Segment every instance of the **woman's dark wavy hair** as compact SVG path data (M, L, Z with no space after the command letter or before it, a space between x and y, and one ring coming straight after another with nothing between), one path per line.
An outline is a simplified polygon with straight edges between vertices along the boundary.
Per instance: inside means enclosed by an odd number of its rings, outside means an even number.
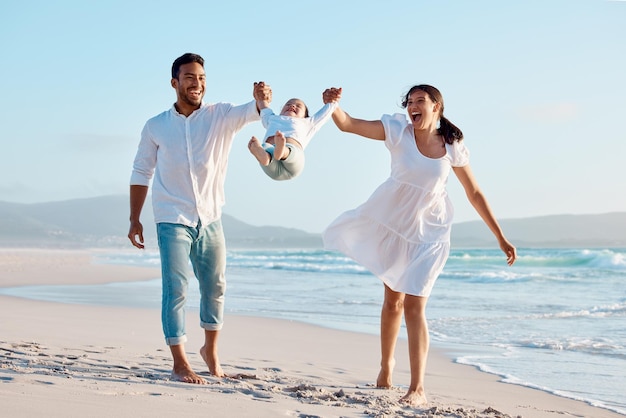
M197 63L204 67L204 59L200 55L192 53L186 53L176 59L172 64L171 75L173 79L177 79L180 71L180 66L191 63Z
M460 141L463 139L463 135L462 131L444 116L444 104L443 97L440 91L433 86L425 84L412 86L402 99L402 107L406 109L408 102L409 96L417 91L422 91L426 93L433 102L440 104L440 118L438 131L443 137L446 143L451 144L455 141Z

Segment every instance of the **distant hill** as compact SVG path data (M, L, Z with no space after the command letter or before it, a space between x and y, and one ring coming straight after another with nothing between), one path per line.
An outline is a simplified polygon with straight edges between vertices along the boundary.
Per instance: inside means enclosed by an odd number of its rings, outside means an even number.
M0 202L0 246L26 246L71 248L76 247L131 247L127 237L129 222L129 197L122 195L32 204L23 204ZM228 246L244 248L251 247L294 247L305 248L322 246L321 236L296 229L270 226L253 226L224 214L222 220ZM147 199L142 214L142 222L144 226L144 238L146 243L156 247L156 234L150 199Z
M128 231L128 196L117 195L94 198L32 204L0 202L0 246L7 247L17 246L74 248L79 247L130 247L126 236ZM501 219L500 223L508 237L517 247L626 247L626 211L594 215L556 215L517 219ZM322 248L321 234L312 234L298 229L273 226L253 226L225 214L222 219L228 248ZM481 220L453 224L451 243L454 248L486 247L498 247L494 237ZM151 205L148 198L142 216L145 230L144 235L147 244L156 247L156 237Z
M511 241L518 247L562 247L566 248L579 247L626 247L626 212L613 212L615 213L580 215L559 215L514 219L504 219L499 222L507 237ZM453 247L497 247L497 241L482 220L453 224L451 242Z

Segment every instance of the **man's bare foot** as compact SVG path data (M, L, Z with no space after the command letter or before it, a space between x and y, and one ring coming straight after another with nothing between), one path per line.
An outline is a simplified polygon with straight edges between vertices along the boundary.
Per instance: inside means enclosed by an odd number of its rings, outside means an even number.
M200 350L200 354L203 359L207 365L210 373L216 377L224 377L227 375L223 371L220 364L218 357L216 353L207 353L207 349L203 346Z
M399 401L401 404L413 407L423 406L427 404L427 400L425 394L421 391L413 391L409 390Z
M204 384L208 384L206 380L196 374L187 364L176 369L172 370L171 377L172 380L178 381L186 383L199 384L203 385Z
M255 157L261 165L266 166L270 163L271 157L269 153L263 149L261 144L257 138L253 136L249 142L248 147L250 151Z
M395 360L392 359L388 364L383 364L381 360L381 368L379 374L377 378L376 386L377 388L388 389L392 387L392 376L393 370L395 366Z
M289 150L286 146L286 139L282 132L276 131L274 138L275 147L274 150L274 160L282 160L286 159L289 155Z

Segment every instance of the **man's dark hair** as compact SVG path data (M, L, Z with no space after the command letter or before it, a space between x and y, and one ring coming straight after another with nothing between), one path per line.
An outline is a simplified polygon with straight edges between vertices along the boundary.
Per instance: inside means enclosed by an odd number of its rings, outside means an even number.
M185 64L194 63L194 62L199 63L204 68L204 59L200 55L192 53L185 53L174 61L172 65L171 74L173 79L177 79L180 71L180 67Z

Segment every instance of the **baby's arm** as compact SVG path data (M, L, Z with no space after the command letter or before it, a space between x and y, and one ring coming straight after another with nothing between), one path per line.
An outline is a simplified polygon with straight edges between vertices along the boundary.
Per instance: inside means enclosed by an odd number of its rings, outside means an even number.
M332 88L324 91L322 96L324 104L325 105L314 114L308 118L308 137L312 137L331 117L333 113L339 106L339 102L341 95L341 88Z
M324 104L324 106L312 116L311 116L310 120L313 125L320 125L325 123L329 119L333 112L339 105L339 101L341 97L342 88L329 88L324 91L322 96Z

